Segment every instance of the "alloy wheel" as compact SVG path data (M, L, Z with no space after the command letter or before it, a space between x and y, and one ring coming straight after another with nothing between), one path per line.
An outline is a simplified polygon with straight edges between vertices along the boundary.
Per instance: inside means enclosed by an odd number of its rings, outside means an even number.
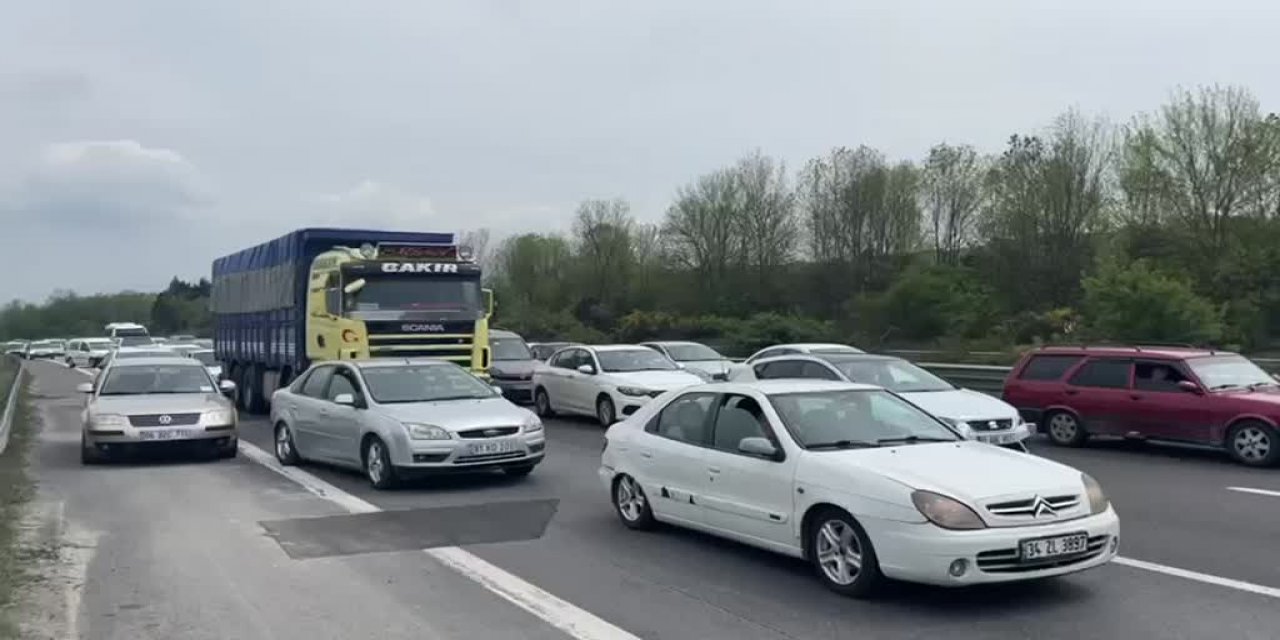
M1077 420L1069 414L1065 413L1058 413L1053 415L1049 421L1049 427L1050 433L1057 442L1069 442L1077 437L1079 426Z
M623 518L630 522L638 522L643 515L645 507L645 499L642 492L631 477L625 475L617 483L615 491L615 500L618 509Z
M846 586L853 584L861 572L863 559L861 546L853 529L849 524L841 520L828 520L819 527L816 537L815 553L820 567L826 577L837 585Z
M1233 440L1233 446L1238 456L1243 460L1250 462L1258 462L1266 459L1271 452L1272 444L1270 436L1260 428L1255 426L1248 426L1238 430Z
M383 446L380 441L375 440L368 446L366 467L368 476L372 483L379 486L383 481L385 472Z
M291 455L292 447L290 439L290 435L287 427L282 425L277 428L276 437L276 453L278 458L282 460L288 460Z

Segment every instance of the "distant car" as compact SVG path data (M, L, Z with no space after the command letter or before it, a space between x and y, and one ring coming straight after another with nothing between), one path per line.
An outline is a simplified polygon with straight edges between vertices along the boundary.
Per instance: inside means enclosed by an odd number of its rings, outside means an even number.
M722 381L727 380L733 363L715 350L701 343L685 341L653 341L640 344L662 353L682 367L696 373L701 372L706 374L708 381Z
M133 347L160 346L150 336L144 335L123 335L115 338L116 344L121 347Z
M648 348L637 345L570 346L555 353L545 366L539 367L534 374L534 404L539 415L545 417L560 413L594 416L602 426L609 427L621 416L629 416L650 400L669 390L702 383L702 377L680 369L669 358Z
M1271 375L1239 353L1167 346L1046 347L1026 352L1006 380L1002 397L1030 419L1038 421L1051 442L1061 446L1081 446L1094 435L1190 443L1221 448L1242 464L1261 467L1280 464L1280 383Z
M214 348L214 344L213 340L209 339L196 339L193 343L203 348L212 350Z
M4 354L13 356L24 357L26 352L27 344L25 341L11 341L4 344Z
M200 362L215 379L221 379L223 371L221 364L216 358L214 351L201 349L190 352L186 356Z
M545 362L557 351L565 347L578 345L580 343L566 342L535 342L528 345L536 360Z
M167 342L171 344L194 344L197 338L194 335L184 334L168 336Z
M776 345L762 349L753 354L745 360L743 364L749 364L761 359L785 355L804 354L828 354L851 353L866 353L862 350L849 345L830 343L794 343Z
M152 345L161 346L170 344L170 340L167 338L155 336L151 336L150 339Z
M858 597L873 595L887 578L949 586L1033 580L1100 567L1117 556L1120 522L1098 482L1077 470L1050 460L964 440L957 431L892 393L874 386L814 380L768 380L759 382L698 385L666 395L607 431L598 472L622 524L633 529L651 528L657 521L687 527L807 561L823 584L839 594Z
M492 380L509 400L519 403L531 403L533 399L532 377L535 368L539 363L521 336L513 332L501 330L490 330L491 363L489 373Z
M205 350L205 349L193 343L186 343L178 344L170 343L161 346L183 357L188 357L195 352Z
M922 368L901 358L880 355L841 353L819 353L811 355L792 355L758 359L733 380L804 379L841 381L875 385L893 392L926 411L958 428L971 439L1026 452L1025 442L1031 435L1031 428L1012 405L990 395L957 387Z
M93 382L79 385L79 391L90 395L83 414L81 458L83 464L92 464L104 461L117 454L161 444L178 442L204 446L221 458L235 457L237 449L237 416L230 400L225 395L234 391L234 385L225 381L219 384L197 362L172 358L156 359L117 360Z
M499 391L461 367L447 361L374 359L357 361L321 363L312 366L288 387L275 392L270 405L277 459L286 466L312 460L362 470L374 488L387 489L414 474L500 470L515 477L530 474L545 455L546 439L541 421L534 414L503 399Z
M65 357L66 364L70 367L98 368L116 347L114 342L107 338L81 338L73 340L69 343Z
M99 368L105 369L117 360L134 359L152 359L161 358L184 359L183 357L164 347L118 347L109 352L99 363Z
M39 340L30 343L27 348L26 357L30 359L61 359L65 352L66 345L61 340Z

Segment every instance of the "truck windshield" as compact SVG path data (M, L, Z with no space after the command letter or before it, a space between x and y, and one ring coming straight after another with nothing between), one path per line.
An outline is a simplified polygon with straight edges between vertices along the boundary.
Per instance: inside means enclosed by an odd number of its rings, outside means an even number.
M401 278L367 278L365 286L359 291L349 296L347 302L347 311L434 311L455 315L479 316L481 309L481 290L479 281L450 278Z

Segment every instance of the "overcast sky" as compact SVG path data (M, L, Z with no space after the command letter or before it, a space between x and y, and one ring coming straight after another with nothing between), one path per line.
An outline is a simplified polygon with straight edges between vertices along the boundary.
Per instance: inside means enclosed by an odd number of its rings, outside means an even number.
M994 152L1011 133L1033 131L1071 105L1120 121L1160 105L1174 87L1214 83L1247 85L1270 110L1277 103L1274 32L1280 10L1273 2L962 0L711 1L287 0L38 0L0 4L0 299L40 300L57 288L86 292L160 289L171 276L206 276L213 258L301 226L340 225L443 231L490 227L495 235L566 228L576 202L591 197L626 197L640 219L658 220L677 186L759 148L794 167L834 146L868 144L898 158L920 158L936 141L966 142Z

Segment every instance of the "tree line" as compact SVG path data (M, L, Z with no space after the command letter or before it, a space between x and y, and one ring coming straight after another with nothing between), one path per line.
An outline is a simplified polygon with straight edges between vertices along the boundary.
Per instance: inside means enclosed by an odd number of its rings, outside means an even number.
M0 310L0 340L23 339L92 337L104 335L105 324L112 322L135 322L147 326L153 335L193 334L207 337L212 326L208 303L211 286L206 278L193 283L174 278L166 289L158 293L129 292L83 296L67 290L54 292L44 303L10 302Z

